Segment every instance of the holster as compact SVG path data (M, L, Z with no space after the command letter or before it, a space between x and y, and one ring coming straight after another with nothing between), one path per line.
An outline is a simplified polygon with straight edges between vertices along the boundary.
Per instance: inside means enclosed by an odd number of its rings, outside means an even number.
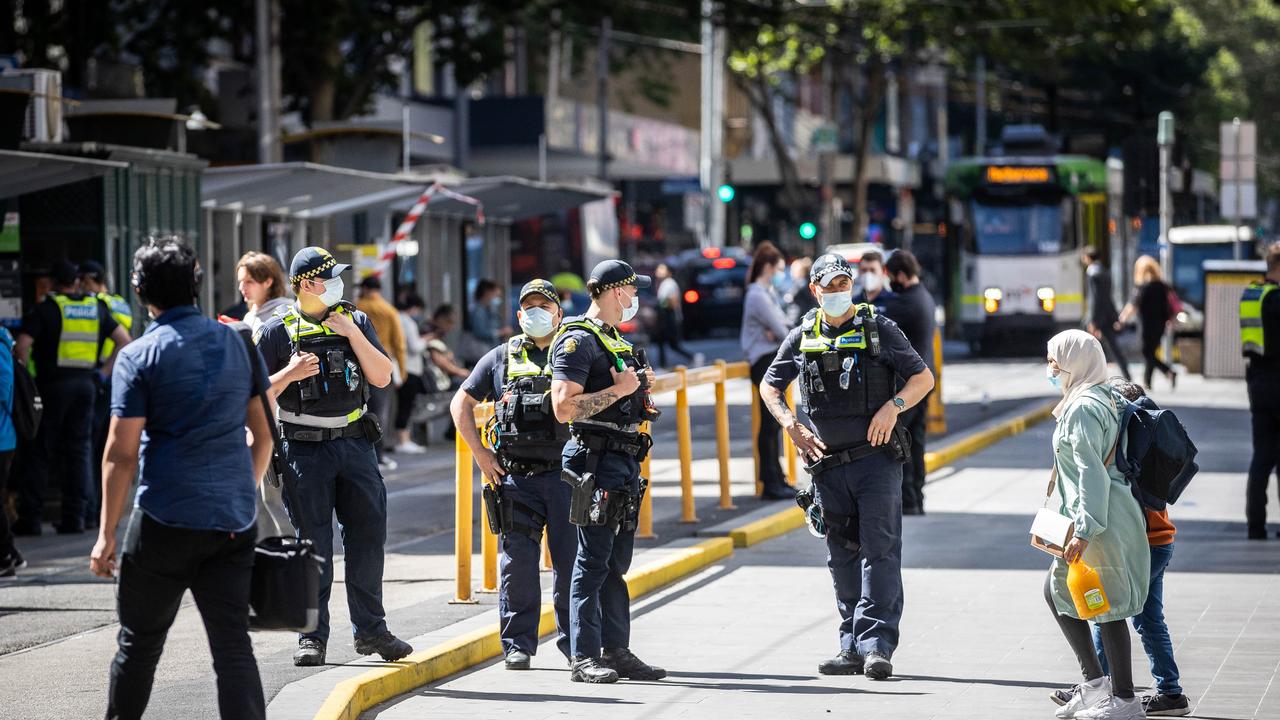
M596 487L594 473L589 471L579 474L568 468L563 468L561 478L572 487L569 519L572 524L582 527L602 526L608 523L608 511L610 492Z
M357 422L362 423L362 428L364 432L364 437L376 446L381 440L383 436L383 431L381 425L381 421L375 413L366 412Z
M490 532L496 535L515 533L526 535L536 542L541 542L542 531L546 523L546 517L527 505L516 500L508 495L500 484L486 483L482 491L482 498L486 508L487 522ZM525 522L520 513L526 516L532 522Z
M486 518L488 527L491 533L499 536L503 530L502 505L502 495L501 486L485 482L482 489L482 498L486 511Z

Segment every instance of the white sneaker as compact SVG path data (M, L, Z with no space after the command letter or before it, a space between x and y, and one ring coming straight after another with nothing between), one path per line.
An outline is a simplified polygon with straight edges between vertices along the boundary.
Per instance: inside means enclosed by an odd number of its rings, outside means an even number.
M1055 717L1061 720L1070 720L1083 717L1080 713L1107 700L1112 697L1112 688L1110 678L1104 675L1103 677L1077 685L1070 701L1055 712Z
M394 471L398 468L398 464L394 459L384 458L378 462L379 469L386 472Z
M408 441L397 445L394 452L406 454L422 454L426 452L426 448L412 441Z
M694 367L700 367L706 364L706 359L704 354L700 352L695 352L691 360Z
M1141 700L1136 697L1125 699L1110 696L1100 703L1081 711L1075 715L1075 720L1143 720L1146 716Z

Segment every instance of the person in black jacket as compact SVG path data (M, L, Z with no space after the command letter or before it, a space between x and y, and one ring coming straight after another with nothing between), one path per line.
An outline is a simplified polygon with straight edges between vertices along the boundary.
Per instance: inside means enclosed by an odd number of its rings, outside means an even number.
M1094 247L1088 247L1081 254L1081 262L1085 266L1087 283L1086 296L1085 329L1100 341L1108 358L1117 364L1122 375L1127 380L1132 380L1127 362L1117 342L1115 326L1119 317L1113 298L1113 288L1107 267L1101 263L1099 250Z
M933 343L936 330L936 304L928 290L920 281L920 264L911 252L899 248L888 257L885 266L893 293L886 302L886 315L897 323L909 342L931 372L936 372L936 359L933 352ZM903 412L901 422L911 435L911 451L903 473L903 515L924 515L925 457L927 409L930 391L921 402Z

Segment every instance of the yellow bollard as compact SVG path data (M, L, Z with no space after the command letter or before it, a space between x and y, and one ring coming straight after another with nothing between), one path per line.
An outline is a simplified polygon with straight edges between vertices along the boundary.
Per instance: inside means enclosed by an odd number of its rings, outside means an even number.
M730 477L730 444L729 419L726 390L727 370L727 362L721 359L716 361L715 365L720 370L720 378L715 385L717 442L719 466L720 500L719 509L735 509L732 498L732 491Z
M455 536L456 586L454 603L473 603L471 583L472 543L472 505L473 459L470 451L459 433L455 442Z
M544 531L542 540L543 560L543 570L550 570L553 568L547 533Z
M682 509L680 522L685 523L697 522L693 492L691 424L688 405L687 390L687 367L678 365L675 370L679 383L676 393L676 413L679 457L681 477L681 491Z
M944 434L947 430L945 415L945 409L942 399L942 382L943 360L941 334L940 329L935 329L934 340L933 338L935 366L934 370L935 382L935 387L928 397L926 415L926 433L931 434Z
M481 538L483 569L483 579L481 592L492 593L497 591L498 581L497 559L498 541L498 536L490 532L488 525L488 508L482 504L482 511L484 521L481 526ZM482 475L482 482L489 482L490 479Z
M636 537L643 539L652 539L657 537L653 530L653 512L652 501L654 489L654 481L651 475L651 462L653 449L651 449L641 464L641 476L646 478L651 483L642 500L638 521ZM642 425L642 432L651 433L651 426L647 422Z
M763 485L761 479L761 459L759 453L758 439L762 420L761 416L759 386L752 382L751 409L751 438L754 470L755 476L755 494L758 498L763 493Z
M797 450L788 433L784 432L782 434L784 439L786 463L786 475L788 484L794 487L797 481ZM788 386L784 398L787 405L794 413L795 405L793 401L793 385Z

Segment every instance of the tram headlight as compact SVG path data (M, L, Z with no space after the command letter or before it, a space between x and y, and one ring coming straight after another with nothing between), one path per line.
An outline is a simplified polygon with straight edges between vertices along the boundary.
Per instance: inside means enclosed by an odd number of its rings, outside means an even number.
M1053 312L1056 306L1056 293L1052 287L1042 287L1037 290L1037 297L1044 312Z
M989 314L993 314L997 312L1003 299L1003 291L999 288L986 288L983 293L983 302L984 310Z

